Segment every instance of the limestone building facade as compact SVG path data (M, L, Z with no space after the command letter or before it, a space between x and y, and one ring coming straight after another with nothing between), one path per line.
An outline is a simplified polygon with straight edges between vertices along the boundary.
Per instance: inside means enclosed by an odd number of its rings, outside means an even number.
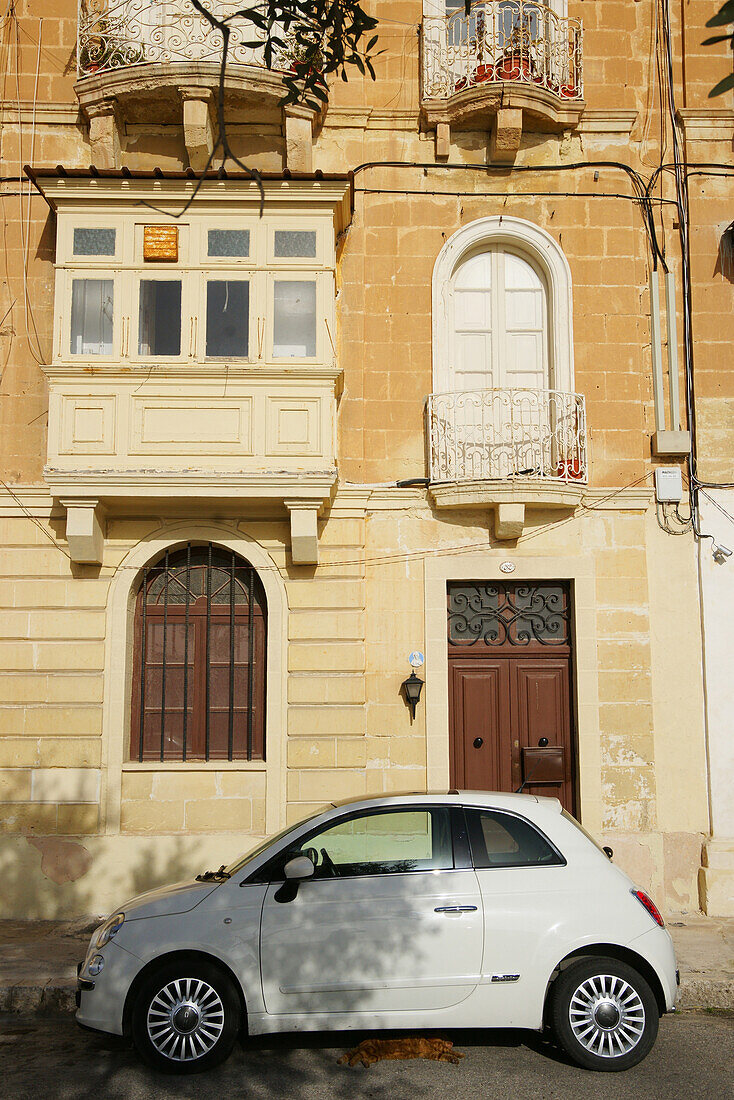
M330 801L391 791L491 788L555 795L667 911L734 911L730 674L731 565L713 559L711 545L732 545L734 269L731 93L710 101L707 92L732 66L728 51L700 45L716 4L707 0L483 0L467 15L453 0L374 0L367 8L380 20L376 80L333 81L323 110L283 106L285 56L269 71L243 29L234 43L223 87L227 140L258 180L221 158L217 117L218 42L185 0L18 0L3 20L2 184L3 216L0 540L0 860L5 915L53 917L103 911L142 889L217 866ZM411 670L425 683L413 717L403 694Z

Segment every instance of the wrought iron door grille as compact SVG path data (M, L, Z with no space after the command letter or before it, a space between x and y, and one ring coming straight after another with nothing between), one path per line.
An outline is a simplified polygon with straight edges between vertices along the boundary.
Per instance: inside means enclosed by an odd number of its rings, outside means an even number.
M131 759L164 761L264 759L266 604L261 582L252 566L234 552L210 545L187 545L184 549L166 553L158 563L145 569L136 607L131 750Z
M451 583L448 587L448 637L452 646L472 646L479 642L492 647L568 646L570 641L570 606L567 587L557 582L546 582L510 585L498 582L476 583Z

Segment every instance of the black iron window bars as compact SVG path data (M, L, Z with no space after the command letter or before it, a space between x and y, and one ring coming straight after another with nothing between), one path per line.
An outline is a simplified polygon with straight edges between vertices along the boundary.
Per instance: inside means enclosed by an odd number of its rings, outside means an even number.
M166 551L162 559L145 569L136 608L131 751L132 760L249 760L264 759L266 631L266 604L262 584L253 567L235 552L208 544L188 544L178 551Z

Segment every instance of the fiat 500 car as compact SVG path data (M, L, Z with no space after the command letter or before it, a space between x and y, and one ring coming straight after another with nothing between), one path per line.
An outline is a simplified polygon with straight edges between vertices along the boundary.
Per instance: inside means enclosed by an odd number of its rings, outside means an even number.
M643 1060L655 1041L660 1015L674 1009L677 978L672 941L653 902L608 857L555 800L522 795L451 792L447 794L385 797L335 806L295 826L230 865L136 897L115 911L94 933L79 975L77 1021L88 1028L131 1037L141 1056L158 1069L195 1073L226 1058L240 1034L313 1030L493 1027L552 1030L559 1044L579 1065L596 1070L623 1070Z

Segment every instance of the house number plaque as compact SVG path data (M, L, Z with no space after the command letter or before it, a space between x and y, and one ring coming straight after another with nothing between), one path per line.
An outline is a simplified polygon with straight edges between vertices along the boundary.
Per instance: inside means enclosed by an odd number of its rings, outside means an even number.
M178 226L144 226L143 249L143 257L145 262L159 262L163 261L178 262Z

